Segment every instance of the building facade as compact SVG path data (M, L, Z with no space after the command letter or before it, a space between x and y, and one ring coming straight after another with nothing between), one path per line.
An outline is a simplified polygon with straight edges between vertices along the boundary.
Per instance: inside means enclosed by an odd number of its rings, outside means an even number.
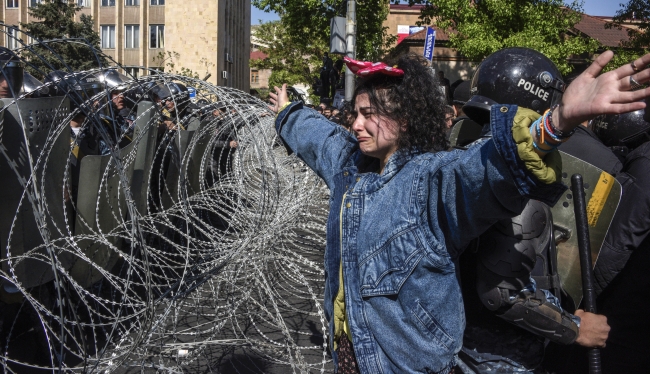
M399 44L396 44L396 53L405 52L412 52L422 55L424 51L424 46L426 30L419 31L411 26L416 26L423 6L419 5L410 6L403 4L391 4L389 14L383 25L388 28L388 34L398 36ZM446 77L451 83L461 80L469 80L472 76L478 64L469 60L455 50L448 47L448 36L440 30L436 29L436 38L434 52L431 64L431 67L437 71L443 71Z
M116 62L124 66L127 72L135 75L144 73L137 67L170 69L168 63L173 63L175 72L182 67L190 70L214 84L237 88L245 91L249 90L250 18L250 0L202 0L191 2L180 0L70 0L82 8L76 15L77 22L82 14L92 16L95 31L100 34L102 51ZM0 9L0 19L7 25L17 25L32 21L28 13L29 8L42 0L3 0ZM12 47L10 37L4 36L0 41L0 45Z

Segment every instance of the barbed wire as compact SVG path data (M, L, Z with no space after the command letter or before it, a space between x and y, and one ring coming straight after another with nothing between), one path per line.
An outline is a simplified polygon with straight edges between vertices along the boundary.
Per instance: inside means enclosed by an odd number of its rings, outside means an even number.
M6 181L0 216L1 267L0 272L0 364L9 374L43 370L66 372L106 372L153 369L164 372L288 372L331 372L327 346L327 325L322 306L324 278L322 261L329 190L297 157L288 154L274 130L274 115L261 100L243 92L181 75L141 70L142 77L129 76L117 87L110 87L108 67L80 72L62 71L59 78L2 99L0 134L0 171ZM59 41L35 42L61 61L60 66L68 66L50 45ZM24 43L16 51L22 64L34 66L20 51L35 50ZM113 98L122 95L126 112ZM53 72L39 70L44 78ZM95 49L96 55L111 59Z

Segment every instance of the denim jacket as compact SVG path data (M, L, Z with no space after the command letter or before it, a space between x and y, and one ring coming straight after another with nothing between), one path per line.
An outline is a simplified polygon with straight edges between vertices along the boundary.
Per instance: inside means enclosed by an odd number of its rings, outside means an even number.
M352 334L352 343L361 373L446 373L455 365L457 352L461 349L465 322L463 304L454 261L469 242L498 220L519 214L529 197L553 204L566 188L560 184L543 184L530 173L519 158L510 129L518 107L502 105L492 112L493 137L465 151L429 153L399 150L392 155L381 174L361 170L362 157L357 141L348 131L298 103L292 103L277 116L276 129L288 149L309 165L327 184L331 192L325 259L325 286L324 309L330 325L330 347L333 347L333 302L339 288L339 270L342 260L346 313ZM336 352L332 352L335 364L337 360Z

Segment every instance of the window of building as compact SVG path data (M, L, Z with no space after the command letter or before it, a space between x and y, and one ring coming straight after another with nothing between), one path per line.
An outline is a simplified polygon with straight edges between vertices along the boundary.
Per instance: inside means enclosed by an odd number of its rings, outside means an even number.
M259 83L259 71L257 70L252 70L251 73L251 83Z
M33 7L41 3L42 3L43 0L30 0L29 5L31 7Z
M165 0L150 0L150 5L165 5Z
M130 77L137 78L138 78L140 71L140 69L135 67L126 67L125 69L124 67L125 74Z
M140 38L139 29L139 25L125 25L125 48L130 49L136 49L140 47L139 36Z
M83 7L90 7L90 0L78 0L77 3L78 6Z
M18 8L19 6L19 0L7 0L6 8Z
M101 35L100 33L101 40L101 48L106 49L115 49L115 25L101 25Z
M101 2L101 6L104 7L109 7L115 6L115 0L102 0Z
M125 5L128 6L139 6L140 4L140 0L125 0Z
M16 28L14 27L9 27L8 29L7 27L6 40L6 44L7 48L12 50L18 48L19 44L18 40L16 39L18 34Z
M160 48L164 48L164 25L150 25L150 43L149 48L154 49Z

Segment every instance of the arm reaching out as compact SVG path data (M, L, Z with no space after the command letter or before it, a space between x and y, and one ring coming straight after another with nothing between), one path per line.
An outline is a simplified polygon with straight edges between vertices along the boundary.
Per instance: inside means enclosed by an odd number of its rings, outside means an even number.
M569 85L564 94L559 108L554 111L552 119L561 131L568 132L583 122L602 114L618 114L643 109L647 105L640 100L650 96L650 88L632 91L637 84L644 84L650 81L650 69L645 69L650 63L650 54L645 55L631 63L609 72L600 74L605 65L611 60L614 54L610 50L600 54L591 65Z

